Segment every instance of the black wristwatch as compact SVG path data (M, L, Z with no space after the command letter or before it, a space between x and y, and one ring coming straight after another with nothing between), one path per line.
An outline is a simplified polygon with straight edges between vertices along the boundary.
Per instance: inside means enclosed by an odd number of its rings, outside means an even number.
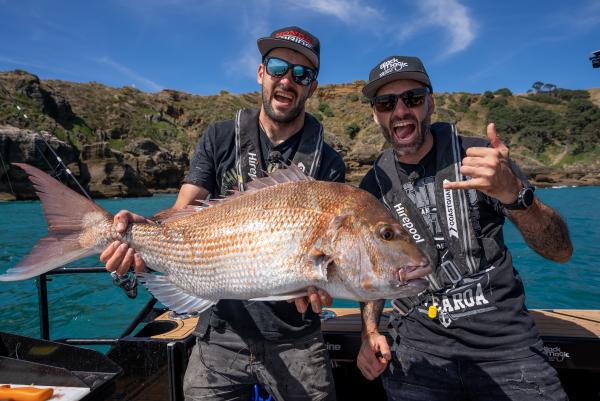
M529 186L524 186L519 192L517 200L513 203L509 204L502 204L504 209L511 210L525 210L529 208L533 204L535 196L534 195L534 188Z

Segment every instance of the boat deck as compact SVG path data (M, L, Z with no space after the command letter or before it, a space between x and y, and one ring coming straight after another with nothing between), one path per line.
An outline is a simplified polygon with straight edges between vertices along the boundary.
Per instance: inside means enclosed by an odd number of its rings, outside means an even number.
M531 310L530 312L534 318L539 331L542 336L553 337L587 338L600 339L600 310L583 310L557 309L555 310Z

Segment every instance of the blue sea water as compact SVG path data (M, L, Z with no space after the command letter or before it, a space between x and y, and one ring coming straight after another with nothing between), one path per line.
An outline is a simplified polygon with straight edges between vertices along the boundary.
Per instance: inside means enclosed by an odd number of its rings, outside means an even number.
M529 249L516 229L509 223L505 229L506 242L513 255L514 263L525 282L528 307L550 309L566 308L575 309L600 309L600 191L600 187L572 187L568 188L540 189L535 192L543 201L556 209L566 218L574 245L575 252L570 262L562 265L545 260ZM151 297L142 287L137 298L133 300L126 297L122 290L114 286L108 274L93 274L65 275L53 276L48 285L51 338L118 336L125 328L138 311ZM0 202L0 273L16 264L47 231L39 201L25 202ZM39 325L37 303L37 292L34 280L0 283L0 330L30 336L39 336ZM121 209L127 209L143 215L152 215L157 211L171 206L175 199L175 195L159 195L149 198L98 200L99 205L114 213ZM71 266L100 266L97 256L72 263ZM336 306L356 306L353 302L337 301Z

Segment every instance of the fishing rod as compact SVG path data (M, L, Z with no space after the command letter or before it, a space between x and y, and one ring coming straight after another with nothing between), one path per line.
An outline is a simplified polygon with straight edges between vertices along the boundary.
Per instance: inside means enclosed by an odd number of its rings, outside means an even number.
M113 284L121 288L129 298L136 298L138 291L138 282L137 277L131 269L123 275L119 275L116 271L111 272L111 276ZM84 195L90 200L93 200L89 194L80 183L69 168L65 164L62 159L50 145L44 136L45 135L40 135L46 146L51 152L59 164L55 167L61 167L60 173L56 173L57 169L48 161L40 150L40 154L50 168L57 174L54 175L58 178L61 172L66 172L76 184ZM21 116L28 121L31 121L23 109L15 101L15 105ZM6 170L7 178L8 176L8 171Z
M57 161L59 166L61 167L63 172L67 173L76 184L79 188L82 193L90 200L93 200L89 194L80 183L69 168L65 164L61 158L56 152L50 145L46 139L44 135L40 135L46 146L51 152ZM22 115L25 119L29 120L27 115L23 112ZM49 165L51 167L47 159L44 157L42 152L39 152ZM21 107L18 105L15 105L20 112ZM56 167L52 169L56 172Z

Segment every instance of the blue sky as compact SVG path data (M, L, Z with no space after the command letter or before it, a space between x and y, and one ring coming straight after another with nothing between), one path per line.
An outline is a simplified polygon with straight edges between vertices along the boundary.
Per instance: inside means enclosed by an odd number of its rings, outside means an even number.
M322 66L319 80L320 84L341 83L367 78L369 70L380 60L389 55L414 55L423 59L432 80L434 91L451 91L481 92L506 87L517 93L525 92L537 80L572 89L600 87L600 69L593 69L588 58L591 52L600 49L600 0L497 1L457 0L258 0L122 0L86 1L0 0L0 70L25 69L43 78L82 82L94 81L116 87L132 85L144 91L153 92L166 88L202 95L214 94L222 90L241 93L259 90L255 77L260 58L255 40L283 26L298 25L312 32L321 40Z

